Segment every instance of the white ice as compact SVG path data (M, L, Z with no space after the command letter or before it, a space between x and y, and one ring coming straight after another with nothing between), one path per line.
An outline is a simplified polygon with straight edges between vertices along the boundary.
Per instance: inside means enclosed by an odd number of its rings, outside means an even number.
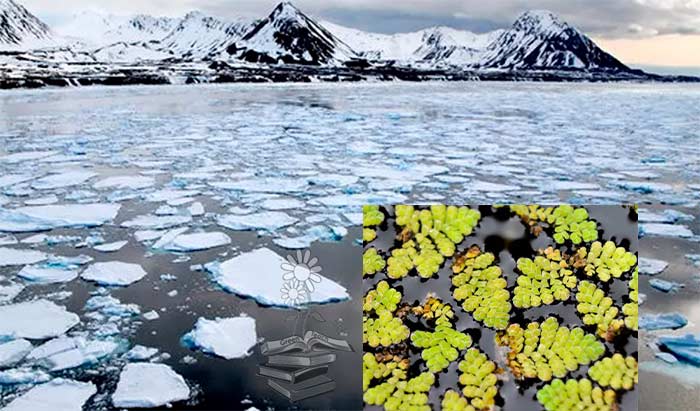
M131 361L144 361L149 359L156 355L160 351L156 348L148 347L141 345L136 345L130 350L126 354L126 358Z
M68 171L56 174L51 174L35 181L31 184L32 188L40 190L61 188L79 185L96 176L96 173L89 171L76 170L74 171Z
M657 275L664 271L668 266L668 262L662 260L650 258L640 257L638 263L639 273L646 275Z
M51 380L51 376L44 371L25 367L26 368L19 368L0 371L0 385L33 384L33 385L43 383Z
M26 232L50 230L56 228L79 227L90 227L102 225L114 219L120 208L120 204L70 204L66 205L55 205L22 207L10 210L0 209L0 231L13 232Z
M170 228L190 222L193 219L188 215L171 215L165 216L143 215L124 222L121 225L126 228L135 228L145 230L156 230Z
M25 286L23 284L15 283L11 283L7 285L0 285L0 303L11 301L24 290Z
M32 344L28 341L24 339L18 339L7 342L0 343L0 369L10 367L22 360L33 348Z
M10 248L0 247L0 266L9 266L31 264L43 261L48 258L47 254L39 251L31 250L21 250Z
M45 367L51 371L59 371L98 363L101 359L114 353L121 347L119 342L107 340L93 340L81 336L77 337L61 337L51 340L36 348L29 354L28 358Z
M4 336L17 338L36 339L44 339L58 336L63 334L81 321L76 314L67 311L64 307L57 305L50 301L41 299L32 301L9 305L0 306L0 337Z
M142 279L147 274L140 265L115 261L108 262L99 262L91 265L80 275L83 279L96 282L101 285L112 286L127 286Z
M308 299L303 302L289 300L282 291L285 282L284 275L289 273L282 267L289 262L268 248L261 248L250 252L244 253L222 263L216 262L206 264L205 268L211 273L213 279L226 291L254 299L264 305L287 307L296 307L307 304L336 302L346 300L350 298L346 288L319 274L318 276L319 282L311 281L315 289L308 294Z
M188 252L204 250L230 244L232 239L226 234L222 232L206 232L204 233L180 234L166 242L158 242L157 247L154 244L154 248L159 248L170 251L179 252Z
M217 218L217 223L222 226L234 230L259 230L274 231L293 224L299 220L283 212L273 211L252 214L242 215L222 215Z
M190 395L190 390L183 378L170 367L164 364L138 363L130 363L125 366L120 375L118 384L112 398L113 406L119 408L150 408L162 406L178 401L182 401L188 399Z
M640 224L639 229L643 235L656 236L665 236L672 237L689 238L693 236L692 232L686 225L679 225L655 223L647 223L645 224Z
M200 317L191 331L182 337L183 344L193 349L198 349L206 353L217 355L226 359L241 358L248 356L251 350L257 342L256 325L254 318L242 316L243 317L221 318L210 320Z
M95 246L93 248L98 251L103 252L114 252L118 251L126 245L128 244L128 241L118 241L116 242L108 243Z
M141 189L151 187L156 183L154 177L134 175L136 176L114 176L103 179L95 183L93 187L96 189L107 189L107 188L116 190L121 189Z
M14 400L5 407L2 411L82 411L83 407L87 400L97 392L95 385L91 383L87 383L58 378L44 384L36 386L21 396Z
M44 284L65 283L74 280L78 275L78 271L73 269L67 269L58 267L44 266L38 266L28 265L23 267L17 275L26 280L36 284Z

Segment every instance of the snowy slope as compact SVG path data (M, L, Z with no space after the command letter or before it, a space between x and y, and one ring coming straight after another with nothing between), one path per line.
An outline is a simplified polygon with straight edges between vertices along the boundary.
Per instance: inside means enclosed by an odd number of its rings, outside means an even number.
M152 61L161 60L173 57L171 53L166 52L153 48L153 43L145 42L139 42L129 43L119 42L95 50L91 53L96 61L105 62L125 62L130 63L142 61Z
M200 12L190 12L159 42L158 49L185 57L201 58L213 54L218 54L224 51L228 45L238 40L253 27L253 22L241 18L230 22L207 16Z
M472 65L480 61L481 57L489 44L491 43L502 34L502 30L497 30L481 34L472 33L472 32L445 27L437 27L425 30L420 48L416 50L416 56L421 60L436 63L443 63L453 65Z
M85 48L101 47L121 42L129 43L134 42L146 42L162 39L176 27L180 19L164 17L155 17L146 15L122 16L84 11L74 15L70 21L55 30L62 36L76 40Z
M26 9L12 0L0 0L0 50L23 50L51 46L55 45L54 35L49 27Z
M260 22L240 40L233 43L227 48L228 53L246 61L268 63L275 63L279 62L305 64L336 64L356 57L356 53L346 44L321 25L300 11L289 2L283 2L278 5L269 16Z
M579 68L583 69L602 68L620 70L628 70L626 66L609 54L600 49L592 40L572 26L562 21L550 11L528 11L520 16L510 29L506 30L492 43L488 47L479 65L483 67L489 67L519 69L546 69Z

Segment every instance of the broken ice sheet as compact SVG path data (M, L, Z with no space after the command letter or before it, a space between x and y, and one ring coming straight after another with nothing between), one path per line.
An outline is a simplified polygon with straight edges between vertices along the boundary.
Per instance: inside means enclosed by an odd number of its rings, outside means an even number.
M134 189L132 190L147 188L152 186L156 183L154 177L140 176L136 176L114 176L106 178L96 182L93 187L96 189L107 189L107 188L115 190L122 189Z
M640 274L649 275L657 275L663 272L668 266L668 262L662 260L642 257L640 257L638 266Z
M290 216L284 212L274 211L252 214L242 215L222 215L217 218L217 222L219 225L232 230L244 231L249 230L258 230L273 231L296 223L298 219Z
M146 230L157 230L169 228L188 223L193 219L188 215L169 215L165 216L147 215L139 216L124 222L120 226L127 228L136 228Z
M0 266L9 266L31 264L46 260L48 257L45 253L33 250L19 250L17 249L0 247Z
M684 287L684 284L670 281L654 278L649 281L650 286L660 291L665 292L675 292Z
M252 347L257 343L256 325L254 318L242 316L241 317L223 318L217 318L213 320L209 320L205 318L199 318L195 325L193 330L184 335L181 340L184 345L191 349L198 349L206 353L213 354L226 359L241 358L248 356Z
M115 261L108 262L100 262L90 265L81 275L82 278L89 281L93 281L100 285L111 286L127 286L142 279L147 274L140 265Z
M103 358L124 349L127 344L121 341L107 340L98 340L88 339L82 336L76 337L67 337L63 336L49 341L36 348L29 354L27 358L32 360L51 371L58 371L88 365L96 364Z
M170 367L164 364L138 363L130 363L125 366L120 375L116 389L112 396L112 404L118 408L150 408L157 407L188 399L190 395L190 390L184 379Z
M671 313L652 314L644 313L639 316L639 328L646 330L675 329L681 328L687 325L688 321L685 316L677 312Z
M43 231L58 228L74 228L99 226L113 220L117 215L120 208L120 204L73 204L69 205L54 205L22 207L10 210L0 208L0 231L11 232L24 232Z
M230 244L232 239L226 234L222 232L208 232L184 234L187 229L182 230L173 230L173 235L165 234L158 242L153 245L153 248L176 252L190 252L210 249Z
M97 390L94 384L81 382L59 378L34 387L7 405L2 411L81 411L83 406L87 400L95 394Z
M282 267L290 263L269 248L261 248L250 252L244 253L224 262L213 262L205 265L206 270L210 273L213 280L226 291L254 299L262 305L295 308L309 304L319 304L343 301L350 298L346 288L317 273L319 282L313 282L314 289L308 295L308 299L292 299L283 289L285 284L284 275L290 273Z
M671 352L674 356L682 361L692 364L696 366L700 366L700 336L691 334L687 334L682 336L677 336L669 335L659 337L658 342L659 346L664 348Z
M67 311L65 307L59 306L50 301L41 299L32 301L15 304L0 306L0 337L35 339L44 339L58 336L63 334L81 321L76 314Z
M14 365L20 361L31 351L33 347L31 343L24 339L18 339L0 343L0 369L9 367Z
M31 187L38 190L42 190L69 187L79 185L96 176L98 174L90 171L74 170L76 171L68 171L56 174L52 174L34 181L31 185Z
M23 267L17 275L25 280L35 284L45 284L64 283L69 282L78 277L78 270L53 267L49 266L40 266L28 265Z
M685 238L689 238L693 236L693 232L685 225L680 225L656 223L639 224L639 232L640 236L661 236Z
M95 246L93 248L98 251L103 252L114 252L118 251L126 245L128 244L128 241L118 241L116 242L108 243Z

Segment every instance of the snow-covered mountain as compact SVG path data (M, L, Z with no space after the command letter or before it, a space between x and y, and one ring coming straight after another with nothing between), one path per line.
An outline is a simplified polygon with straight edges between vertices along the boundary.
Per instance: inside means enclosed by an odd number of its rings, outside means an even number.
M200 12L190 12L165 36L159 41L158 50L189 58L199 58L222 53L232 43L238 40L250 30L255 25L252 21L241 18L233 21L224 21L213 17L207 16Z
M74 15L68 22L55 30L66 38L73 39L84 48L104 47L116 43L148 42L160 40L173 30L181 20L177 18L161 17L155 17L147 15L121 16L84 11Z
M626 66L618 60L598 47L593 41L574 27L563 21L549 11L527 11L518 18L510 29L504 31L487 48L478 65L482 67L488 67L518 69L560 69L567 68L629 70Z
M49 27L22 6L12 0L0 0L0 50L24 50L39 47L54 45L55 43L54 35Z
M289 2L281 2L268 17L261 21L250 31L238 41L231 44L227 49L228 53L240 59L251 62L270 63L282 62L287 63L312 64L334 64L346 61L356 57L356 53L346 44L320 24L303 13Z

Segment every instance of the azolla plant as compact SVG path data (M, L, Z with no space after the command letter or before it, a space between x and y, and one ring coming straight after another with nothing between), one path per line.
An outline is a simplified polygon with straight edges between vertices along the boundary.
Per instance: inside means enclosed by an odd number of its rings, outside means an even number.
M363 259L363 388L366 409L422 411L437 410L471 411L512 410L636 410L637 356L636 348L638 303L637 291L636 212L626 207L512 205L508 206L410 205L382 206L364 206L363 231L364 248ZM605 221L616 221L612 226L603 226Z

